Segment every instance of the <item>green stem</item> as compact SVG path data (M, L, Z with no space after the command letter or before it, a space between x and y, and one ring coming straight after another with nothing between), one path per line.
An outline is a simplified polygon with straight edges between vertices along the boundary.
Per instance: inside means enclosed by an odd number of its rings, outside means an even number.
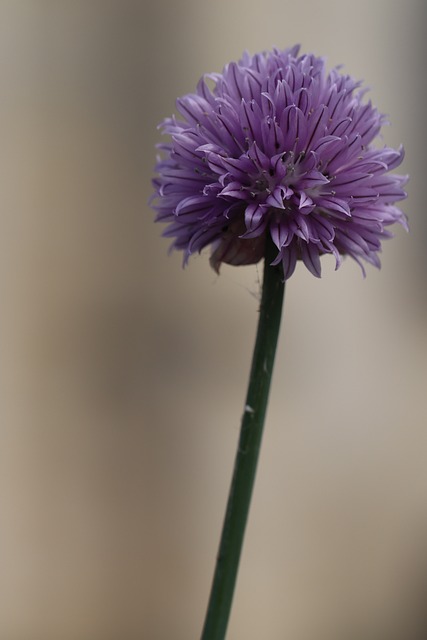
M246 523L248 515L258 460L272 374L280 324L284 290L282 267L269 266L278 250L268 238L266 251L259 320L246 401L234 469L210 597L201 640L224 640L231 608Z

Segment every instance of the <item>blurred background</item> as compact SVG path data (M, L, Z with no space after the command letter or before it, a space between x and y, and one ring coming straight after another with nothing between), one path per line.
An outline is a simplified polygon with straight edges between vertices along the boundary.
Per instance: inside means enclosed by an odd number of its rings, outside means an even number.
M91 1L0 0L1 249L0 254L0 640L187 640L198 638L204 616L236 446L256 326L261 267L224 267L218 278L209 267L207 254L194 258L183 272L180 255L167 256L168 245L148 206L159 122L173 112L175 97L193 91L202 72L217 71L243 53L301 43L303 51L322 55L371 87L370 98L393 122L383 133L390 146L405 145L407 156L402 171L412 175L403 207L410 217L411 234L398 227L395 240L383 243L383 271L368 268L367 280L350 260L337 273L326 257L320 282L300 266L287 286L284 318L261 459L228 637L232 640L420 640L426 632L427 553L426 254L427 227L422 192L425 175L425 4L420 0L306 0L302 3L273 0Z

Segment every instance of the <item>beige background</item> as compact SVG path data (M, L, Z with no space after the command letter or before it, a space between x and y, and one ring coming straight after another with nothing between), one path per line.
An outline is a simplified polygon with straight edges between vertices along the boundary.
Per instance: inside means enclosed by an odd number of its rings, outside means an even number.
M412 640L423 637L427 581L426 278L425 155L425 9L422 0L314 1L255 0L73 1L4 0L0 2L0 244L1 313L0 318L0 640L188 640L198 637L206 605L242 410L257 315L260 268L224 268L219 278L209 269L207 255L193 259L187 271L181 271L181 255L167 256L167 245L148 205L158 121L172 112L176 96L193 90L201 73L217 70L243 52L302 43L303 50L323 55L372 87L371 98L393 123L384 133L388 145L406 144L405 171L413 175L405 208L410 217L411 234L397 228L395 240L385 243L382 272L370 268L364 281L357 266L347 261L337 274L326 258L320 282L300 267L287 286L285 314L264 443L229 634L230 640Z

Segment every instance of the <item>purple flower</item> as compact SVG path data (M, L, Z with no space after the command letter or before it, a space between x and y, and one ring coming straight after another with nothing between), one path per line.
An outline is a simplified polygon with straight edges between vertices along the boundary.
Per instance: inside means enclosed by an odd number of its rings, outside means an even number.
M334 254L337 269L344 255L351 255L363 267L361 259L380 267L381 240L392 235L386 228L397 221L407 229L406 216L393 204L406 197L403 187L407 177L387 173L402 163L403 149L373 146L373 142L385 120L369 102L364 105L360 83L334 69L327 74L324 60L311 55L298 55L299 47L283 51L275 50L252 56L246 53L240 62L227 65L221 74L210 74L200 79L196 92L176 100L181 118L167 118L160 127L172 140L158 147L165 153L156 166L158 176L154 179L156 220L169 223L163 235L174 238L172 248L183 250L185 264L192 253L212 244L211 264L217 272L222 262L237 265L256 263L263 257L266 235L270 235L278 250L273 264L283 263L285 280L291 276L299 259L317 277L321 274L320 255Z

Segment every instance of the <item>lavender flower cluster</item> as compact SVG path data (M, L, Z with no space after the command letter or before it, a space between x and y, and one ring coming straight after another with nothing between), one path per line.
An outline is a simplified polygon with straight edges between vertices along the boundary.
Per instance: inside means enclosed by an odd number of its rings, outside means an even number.
M268 233L278 250L273 265L282 262L285 280L291 276L299 259L316 277L321 275L320 255L333 254L338 269L345 254L354 258L364 270L362 260L380 267L381 240L392 235L386 228L396 222L406 227L406 217L394 204L406 197L403 187L407 177L387 173L401 163L404 150L372 145L386 120L369 102L364 103L360 83L334 69L327 73L324 60L313 55L299 55L299 47L283 50L275 50L251 56L246 53L240 62L228 64L221 74L209 74L199 81L196 92L176 100L180 117L166 119L160 127L171 137L170 142L159 146L163 153L156 166L154 206L158 221L168 223L163 235L174 238L172 248L183 250L185 263L191 254L212 245L211 265L218 271L221 263L236 265L256 263L263 257Z

